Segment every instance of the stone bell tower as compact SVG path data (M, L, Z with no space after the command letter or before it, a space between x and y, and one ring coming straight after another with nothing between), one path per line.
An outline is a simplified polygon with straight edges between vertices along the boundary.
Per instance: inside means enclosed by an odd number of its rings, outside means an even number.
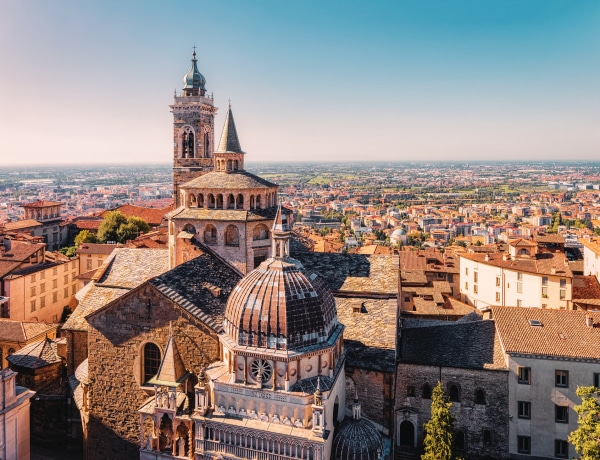
M198 69L195 49L192 56L192 64L190 69L183 77L184 84L182 93L175 92L174 103L170 107L174 117L173 131L174 151L173 176L175 205L177 207L181 206L179 189L181 185L213 169L212 153L214 149L214 117L217 109L213 104L213 97L206 94L206 79Z

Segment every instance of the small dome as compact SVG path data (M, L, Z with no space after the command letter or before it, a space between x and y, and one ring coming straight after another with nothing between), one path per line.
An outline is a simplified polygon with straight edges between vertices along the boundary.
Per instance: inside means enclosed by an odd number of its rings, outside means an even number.
M184 85L184 89L200 89L205 90L206 78L198 71L197 64L196 53L194 50L193 54L192 65L188 72L183 78Z
M325 283L316 274L304 269L299 261L289 258L284 259L268 259L242 279L233 290L226 307L224 325L225 331L232 340L239 345L288 350L326 342L338 324L334 298Z
M335 460L377 460L382 457L383 447L382 436L371 422L363 418L346 418L340 425L335 436L333 443L333 454L332 458Z
M391 235L392 236L398 237L406 235L406 232L402 229L397 229L393 231Z

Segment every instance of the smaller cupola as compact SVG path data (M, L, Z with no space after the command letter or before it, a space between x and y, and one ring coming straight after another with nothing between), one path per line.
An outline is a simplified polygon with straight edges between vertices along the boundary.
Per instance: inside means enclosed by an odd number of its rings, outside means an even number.
M183 88L184 92L184 96L204 96L206 92L205 83L206 85L206 80L204 76L199 72L197 65L196 53L195 48L192 57L192 65L189 71L185 74L183 78L184 86Z

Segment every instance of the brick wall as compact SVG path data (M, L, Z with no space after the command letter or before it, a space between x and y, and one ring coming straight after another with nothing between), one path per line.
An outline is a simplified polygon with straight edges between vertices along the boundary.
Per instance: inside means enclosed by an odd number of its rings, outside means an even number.
M73 375L78 366L88 357L88 332L86 331L65 330L67 342L67 375Z
M139 417L137 410L152 393L141 388L141 353L145 343L153 342L164 352L169 334L169 323L172 322L173 335L180 354L187 369L192 371L198 366L204 366L219 358L219 348L217 336L210 329L165 298L150 285L146 284L119 299L106 310L100 310L90 318L89 343L90 417L87 445L88 459L130 459L139 458Z
M393 373L370 371L346 366L346 405L350 408L355 396L355 388L358 395L358 399L361 404L362 413L370 420L384 427L384 431L388 433L393 425Z

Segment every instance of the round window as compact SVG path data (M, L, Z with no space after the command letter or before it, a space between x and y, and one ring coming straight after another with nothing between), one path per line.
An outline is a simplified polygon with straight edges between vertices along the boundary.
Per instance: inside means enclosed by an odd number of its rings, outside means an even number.
M251 368L251 372L254 379L258 380L259 373L262 381L268 381L272 374L272 366L267 360L257 359L252 363Z

